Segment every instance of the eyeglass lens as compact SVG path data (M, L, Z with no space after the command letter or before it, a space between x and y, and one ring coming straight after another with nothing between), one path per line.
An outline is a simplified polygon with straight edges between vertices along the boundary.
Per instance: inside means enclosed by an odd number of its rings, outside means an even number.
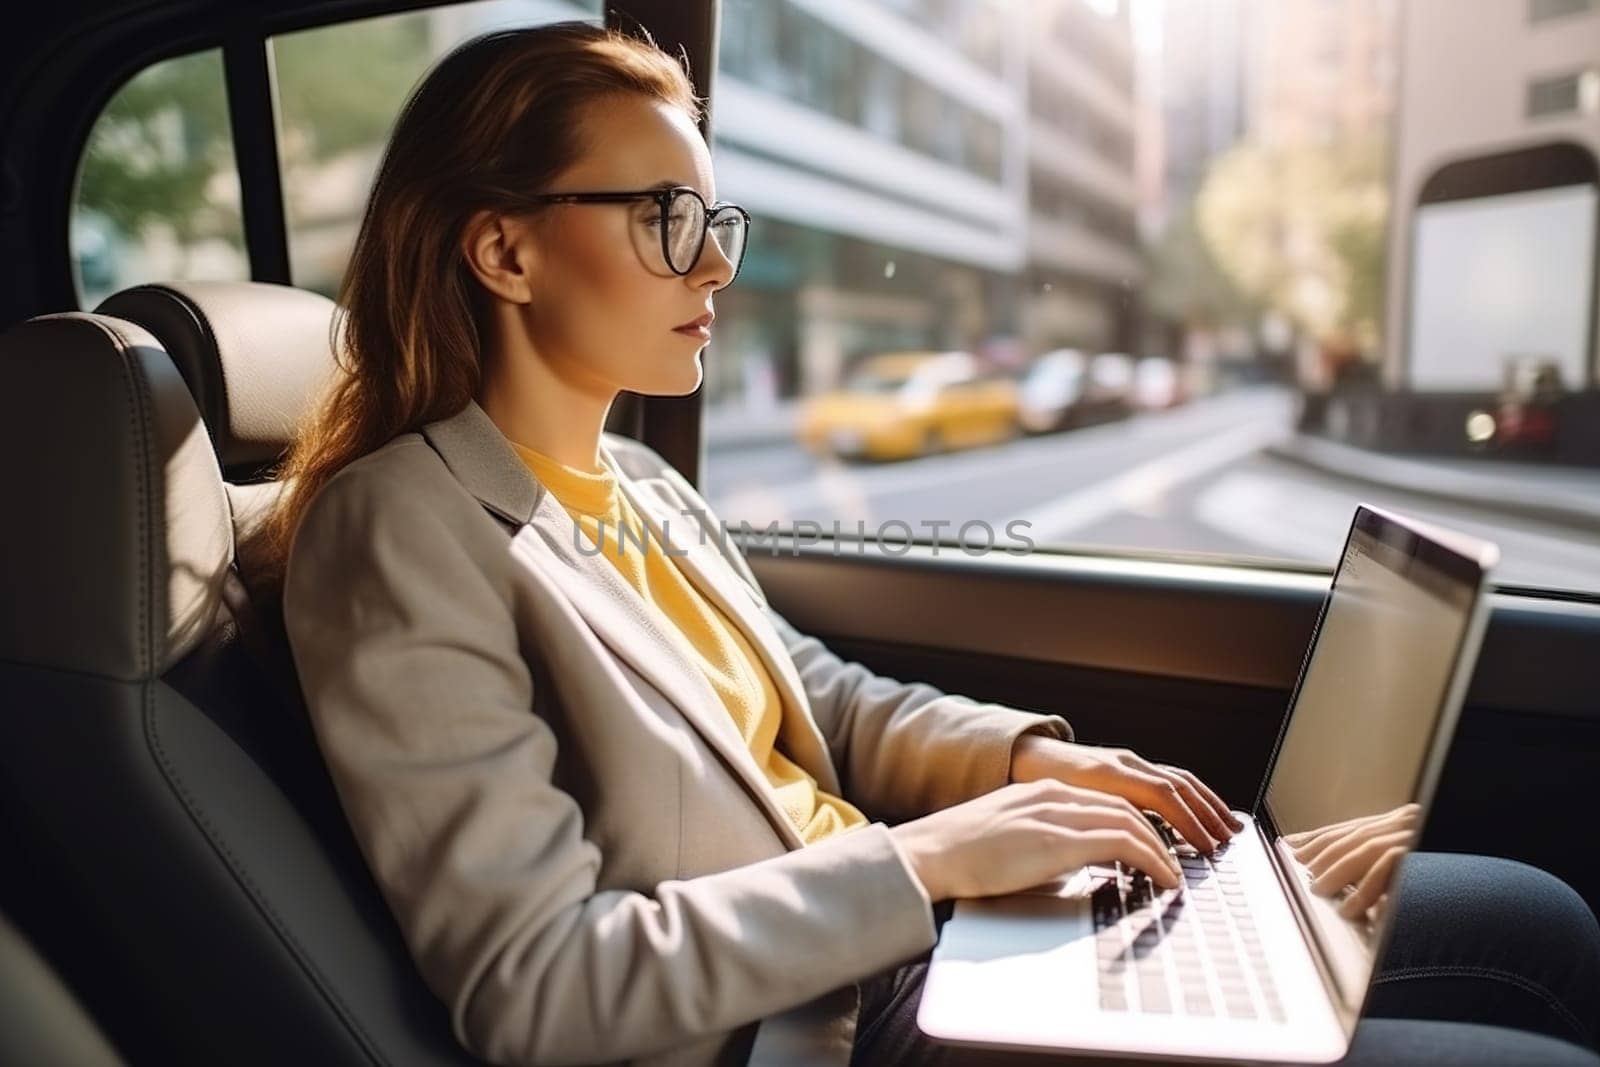
M698 196L689 191L678 191L671 198L668 209L666 243L669 264L676 273L685 274L692 270L701 252L703 227L706 223L706 208ZM740 263L747 239L747 226L745 216L734 208L723 208L714 213L709 222L709 236L716 241L722 253L737 270Z

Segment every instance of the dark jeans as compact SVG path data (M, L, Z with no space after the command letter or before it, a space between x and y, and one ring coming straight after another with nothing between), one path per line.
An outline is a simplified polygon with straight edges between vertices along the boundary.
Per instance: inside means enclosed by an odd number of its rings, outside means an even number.
M1600 926L1581 897L1561 880L1528 865L1504 859L1445 853L1415 853L1405 861L1396 890L1396 925L1349 1053L1340 1063L1352 1065L1560 1064L1600 1066L1594 1047L1600 1032ZM940 1044L920 1033L914 1020L929 957L925 956L866 980L852 1067L887 1067L900 1064L933 1067L1036 1067L1055 1062L1085 1064L1089 1059L1060 1054L981 1051ZM949 917L951 904L935 909L940 926Z

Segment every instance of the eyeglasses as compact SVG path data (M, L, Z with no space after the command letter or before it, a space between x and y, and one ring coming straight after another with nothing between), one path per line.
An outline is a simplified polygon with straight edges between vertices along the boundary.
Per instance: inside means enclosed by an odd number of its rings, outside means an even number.
M661 260L671 272L680 276L688 275L700 260L708 233L715 239L720 250L734 268L729 284L737 277L747 245L751 216L741 207L726 201L708 205L696 190L687 185L654 190L603 192L579 192L538 194L530 198L534 203L624 203L652 200L659 206L660 214L646 221L648 225L659 228Z

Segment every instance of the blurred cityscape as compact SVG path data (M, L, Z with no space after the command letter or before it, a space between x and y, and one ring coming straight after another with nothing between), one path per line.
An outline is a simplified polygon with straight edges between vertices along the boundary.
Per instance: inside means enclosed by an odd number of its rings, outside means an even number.
M731 518L879 515L942 503L946 512L1039 513L1027 493L1187 455L1175 486L1277 455L1301 465L1301 504L1314 476L1346 479L1384 459L1427 461L1381 484L1407 495L1441 483L1524 524L1564 515L1594 536L1597 552L1538 572L1541 581L1600 562L1600 515L1566 505L1599 495L1600 435L1596 241L1600 178L1600 1L1473 0L1370 0L723 0L712 128L718 192L754 215L750 249L738 284L718 295L715 334L705 357L709 486ZM84 155L72 231L85 307L122 286L161 277L247 277L218 54L172 59L136 77L110 104ZM293 283L335 293L378 158L401 100L435 57L489 27L600 16L597 2L489 0L305 31L272 41ZM1088 542L1317 558L1332 535L1285 532L1273 538L1195 496L1189 522L1057 522L1048 536ZM861 468L841 483L837 463L932 456L927 496L894 496L897 477ZM974 485L1012 484L1009 498L949 497L955 451L971 450ZM1253 507L1295 510L1294 496L1264 492L1257 469ZM984 473L982 455L1045 475ZM1326 513L1333 525L1357 487L1340 484Z

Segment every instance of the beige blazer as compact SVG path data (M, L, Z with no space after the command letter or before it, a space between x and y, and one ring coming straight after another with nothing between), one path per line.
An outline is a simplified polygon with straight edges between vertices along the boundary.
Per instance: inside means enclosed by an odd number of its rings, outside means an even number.
M448 1005L457 1039L486 1060L507 1064L812 1062L845 1063L853 1040L861 979L927 952L937 940L929 900L883 821L804 847L680 633L629 586L523 464L479 405L397 439L340 472L311 504L290 553L284 604L288 636L320 745L361 848L427 983ZM876 675L796 630L770 607L740 551L693 487L650 448L607 433L600 454L653 533L759 651L785 703L780 745L827 790L851 800L873 820L903 821L1004 785L1014 738L1032 730L1071 740L1068 722Z

